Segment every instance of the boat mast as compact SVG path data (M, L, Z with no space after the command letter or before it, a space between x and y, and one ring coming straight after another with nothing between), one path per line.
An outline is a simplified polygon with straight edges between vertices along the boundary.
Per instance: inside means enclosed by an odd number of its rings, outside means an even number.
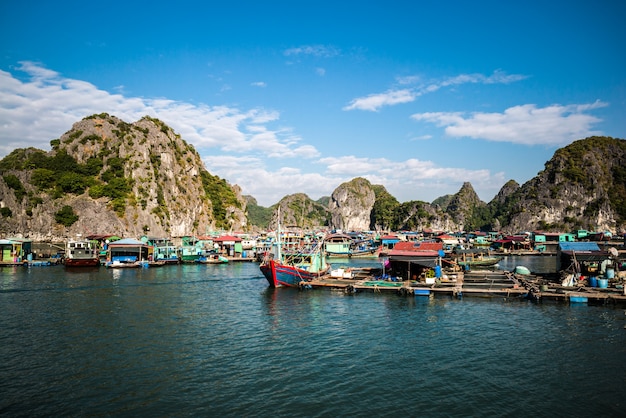
M282 260L281 242L280 233L281 235L280 224L280 203L278 207L277 229L277 253L278 261Z

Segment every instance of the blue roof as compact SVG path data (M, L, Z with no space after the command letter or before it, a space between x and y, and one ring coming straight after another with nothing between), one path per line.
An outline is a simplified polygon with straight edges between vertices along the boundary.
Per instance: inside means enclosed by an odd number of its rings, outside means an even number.
M599 245L595 242L559 242L559 247L561 251L600 251Z

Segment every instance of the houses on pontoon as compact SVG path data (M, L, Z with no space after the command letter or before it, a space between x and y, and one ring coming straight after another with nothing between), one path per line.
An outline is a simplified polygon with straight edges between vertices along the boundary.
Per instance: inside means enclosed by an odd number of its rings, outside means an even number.
M299 251L321 242L327 257L347 258L360 256L374 258L393 255L397 245L401 247L395 251L407 251L406 242L412 243L436 242L445 254L444 265L449 268L452 263L461 267L471 266L482 267L492 265L505 255L527 255L544 254L561 256L569 251L561 249L562 244L585 242L596 244L600 251L606 252L611 245L616 246L616 240L622 255L624 251L623 237L612 237L614 241L606 241L607 232L600 235L579 229L571 233L556 233L537 231L510 235L477 231L466 233L439 232L431 230L416 231L401 231L383 234L372 231L352 232L318 230L309 232L289 230L281 233L281 247L286 253ZM277 241L276 230L256 236L238 233L230 234L208 234L204 236L189 236L174 238L145 236L131 242L111 234L90 235L84 238L79 246L76 240L69 240L74 243L58 254L73 265L90 264L86 262L68 261L72 258L82 258L94 251L99 255L100 264L111 262L123 263L144 261L158 264L194 263L210 254L217 254L228 259L249 261L258 260L275 246ZM20 238L0 239L0 265L30 263L37 257L30 240Z

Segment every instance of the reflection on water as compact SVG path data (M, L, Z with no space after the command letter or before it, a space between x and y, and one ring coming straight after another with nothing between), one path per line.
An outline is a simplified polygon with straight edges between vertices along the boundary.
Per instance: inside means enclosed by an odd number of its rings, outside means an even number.
M556 273L556 256L507 256L498 263L498 268L502 270L513 271L518 266L523 266L528 268L533 273Z
M189 265L145 269L65 271L63 267L0 269L0 358L4 359L0 375L0 413L9 416L127 415L180 416L521 416L549 416L555 411L564 416L619 416L623 410L623 378L626 374L626 316L623 309L554 303L534 304L520 300L436 297L401 297L394 294L359 293L351 296L335 291L270 288L254 262L219 266ZM536 270L533 260L508 258L502 261ZM554 257L536 257L541 262L553 261ZM361 260L359 266L377 261Z

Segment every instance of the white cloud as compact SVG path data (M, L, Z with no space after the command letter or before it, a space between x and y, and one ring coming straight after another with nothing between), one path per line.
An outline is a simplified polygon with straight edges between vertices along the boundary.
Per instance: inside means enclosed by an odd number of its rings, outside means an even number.
M260 205L268 207L278 202L285 196L296 193L305 193L311 198L316 200L323 196L329 196L335 188L345 180L339 177L314 172L306 173L301 168L291 167L278 167L271 172L260 158L248 156L237 157L227 156L207 156L202 159L209 170L220 177L228 179L237 179L236 181L246 195L253 195Z
M602 134L598 131L594 131L590 128L601 120L584 112L607 106L609 104L599 101L593 103L578 105L555 105L539 108L533 104L515 106L507 109L502 113L473 113L469 115L458 113L435 112L416 114L411 116L414 120L430 122L444 128L447 135L453 137L466 137L503 142L509 142L530 145L536 144L557 145L565 145L574 139Z
M326 72L327 71L323 68L318 67L315 71L317 75L322 76L324 76Z
M106 92L87 82L66 78L37 64L25 62L17 69L27 75L23 81L0 69L0 156L18 148L32 146L49 150L49 142L70 129L72 124L89 115L105 112L129 122L137 120L146 115L159 118L169 125L200 152L210 172L242 187L244 193L252 195L264 206L270 206L288 194L304 192L314 199L329 195L342 183L360 176L368 178L372 183L384 185L390 193L401 201L414 200L431 200L446 193L457 193L464 181L470 181L479 194L495 194L504 182L501 174L494 174L486 170L468 170L450 167L439 167L431 162L418 160L394 161L382 158L372 159L349 156L334 158L320 158L320 153L314 146L307 144L289 128L275 126L281 117L277 111L258 108L245 111L227 106L198 105L161 98L145 99ZM372 103L390 103L410 99L411 91L397 92L372 99ZM571 110L581 112L591 109L595 105L581 105Z
M260 81L259 82L255 82L251 83L252 86L259 87L265 87L268 85L264 82Z
M398 83L398 84L403 85L416 84L421 78L420 76L412 75L414 76L409 76L397 77L396 79Z
M415 93L407 89L400 90L394 90L379 94L373 94L365 97L354 99L349 105L344 107L343 110L352 110L356 109L363 110L376 111L385 106L411 102L415 100Z
M323 196L330 196L339 185L356 177L366 177L371 183L384 185L387 190L400 201L419 200L431 201L440 196L458 192L465 181L470 181L478 194L485 200L490 200L499 190L505 182L503 173L492 173L488 170L470 170L459 168L438 166L432 162L414 159L408 159L404 161L394 161L384 158L359 158L354 156L334 157L326 157L302 166L278 166L273 169L269 168L263 159L256 156L205 156L203 160L210 172L230 181L234 178L245 194L254 196L260 205L268 207L276 203L286 195L297 193L305 193L311 198L316 200ZM319 165L317 172L306 172L304 169Z
M23 62L16 70L27 75L26 81L19 80L10 73L0 70L0 156L7 154L16 148L33 147L49 149L49 141L57 138L71 128L72 124L90 115L105 112L129 122L135 121L146 115L161 119L188 141L198 148L214 148L219 150L240 153L254 151L263 154L294 156L305 154L317 158L317 151L313 146L300 144L301 139L287 128L273 129L269 126L279 120L278 112L259 108L246 111L224 106L197 105L165 99L149 99L113 94L99 89L90 83L65 77L36 63Z
M342 110L357 110L378 111L380 107L412 102L422 95L435 92L443 88L448 87L465 84L507 84L527 78L527 76L514 74L510 75L498 70L491 75L487 76L480 74L464 74L439 80L410 89L400 89L396 90L392 89L384 93L371 94L367 96L354 99ZM406 76L397 78L397 82L401 85L413 84L418 82L422 79L417 76Z
M424 200L431 201L442 195L456 193L465 181L471 182L476 191L486 199L492 198L505 182L503 173L492 173L487 169L473 170L461 168L437 166L435 163L411 158L403 161L394 161L384 158L360 158L352 156L322 158L318 161L327 167L325 173L339 176L347 180L357 177L364 177L374 184L383 184L388 191L400 201L417 200Z
M297 47L291 48L284 51L284 56L291 56L308 55L318 57L322 57L327 58L336 56L340 54L340 50L332 46L318 45L305 45Z
M410 138L411 141L426 140L432 139L432 135L426 134L425 135L415 136Z

